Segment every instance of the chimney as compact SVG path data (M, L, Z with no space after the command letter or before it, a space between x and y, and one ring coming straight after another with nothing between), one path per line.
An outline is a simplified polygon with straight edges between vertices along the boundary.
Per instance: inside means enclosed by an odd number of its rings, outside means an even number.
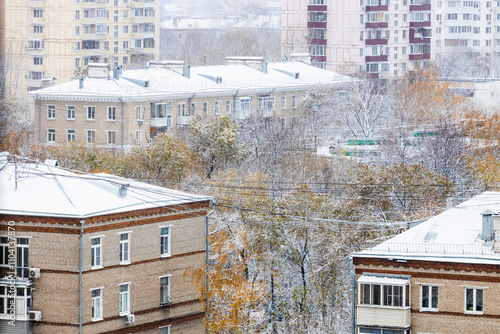
M83 89L84 87L84 79L85 78L81 77L79 79L79 89Z
M117 66L117 67L113 69L113 79L115 80L119 80L121 73L122 66L121 68L121 66Z
M245 64L253 68L260 70L262 70L263 65L264 61L264 57L226 57L226 64L229 65Z
M267 62L263 62L262 65L262 72L266 74L268 73L268 64Z
M190 66L186 65L184 65L183 70L183 76L189 79L190 79Z
M107 63L90 63L88 66L88 77L91 78L109 78L110 73L109 72L109 64Z
M493 214L494 216L494 212L490 210L486 210L481 214L482 216L482 229L481 238L486 241L490 241L493 240L495 227L494 219Z

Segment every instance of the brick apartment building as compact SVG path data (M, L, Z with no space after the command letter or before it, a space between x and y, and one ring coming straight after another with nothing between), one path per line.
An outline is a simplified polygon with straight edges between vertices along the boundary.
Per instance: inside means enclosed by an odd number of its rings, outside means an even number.
M500 192L485 192L422 223L373 248L353 254L353 260L357 282L356 307L354 328L356 333L398 334L421 333L437 334L478 333L498 333L500 326L500 244Z
M189 126L193 116L199 114L215 116L228 115L238 120L253 116L268 118L274 117L284 127L289 126L298 115L299 105L313 86L329 87L344 95L350 84L357 81L353 78L317 68L302 62L265 63L262 57L227 57L227 65L190 67L181 61L151 62L149 68L140 70L110 70L108 64L90 64L89 77L39 90L30 94L34 98L35 118L35 137L40 143L54 144L72 141L95 144L111 148L125 148L148 141L156 134L173 128Z
M204 313L200 300L200 293L186 273L205 263L206 217L211 198L193 195L104 174L76 174L48 164L22 162L2 152L0 163L0 333L150 333L167 334L204 332L203 319ZM14 248L17 253L9 257Z

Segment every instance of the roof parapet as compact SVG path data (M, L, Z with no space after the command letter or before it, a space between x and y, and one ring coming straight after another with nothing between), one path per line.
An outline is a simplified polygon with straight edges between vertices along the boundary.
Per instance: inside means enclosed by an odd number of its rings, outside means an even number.
M170 60L165 60L161 61L157 60L150 60L152 61L148 61L148 68L157 69L169 69L184 75L184 67L186 66L186 62L184 61Z
M249 57L245 56L239 57L234 57L230 56L232 57L226 57L226 64L228 65L232 65L245 64L260 71L264 70L263 69L264 57Z
M88 77L91 78L109 78L110 73L110 68L108 63L89 63L88 66Z

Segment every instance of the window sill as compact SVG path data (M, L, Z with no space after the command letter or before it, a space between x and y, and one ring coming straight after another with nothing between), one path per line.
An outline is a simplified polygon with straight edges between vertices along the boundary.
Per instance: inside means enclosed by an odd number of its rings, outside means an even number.
M464 311L464 314L475 315L483 315L483 312L481 311L477 312L479 311L466 311L468 310Z
M91 321L96 322L98 321L102 321L104 319L101 317L97 318L92 318Z
M129 261L125 261L127 262L120 262L120 265L129 265L132 263Z
M173 255L170 254L161 254L161 258L169 258Z
M68 118L65 120L70 121L75 121L75 119L73 118Z
M426 308L422 309L419 309L419 312L439 312L439 310L437 309Z
M104 267L102 266L95 266L91 267L91 270L101 269Z
M119 316L125 316L131 314L130 311L125 311L127 312L121 312L120 311Z

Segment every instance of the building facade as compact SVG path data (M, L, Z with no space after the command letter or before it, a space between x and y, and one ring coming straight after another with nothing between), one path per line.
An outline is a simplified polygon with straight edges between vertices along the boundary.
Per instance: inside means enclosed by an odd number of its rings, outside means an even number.
M500 325L500 255L500 220L498 220L500 192L485 192L416 226L373 248L353 254L356 279L355 316L355 333L401 334L418 333L438 333L442 334L463 333L497 333Z
M29 91L41 88L53 78L62 83L69 81L89 63L106 62L116 66L130 66L136 63L143 63L149 59L159 59L159 12L160 0L96 0L60 1L56 2L35 0L23 1L6 0L2 3L3 9L0 13L1 28L0 43L3 56L3 66L5 70L4 87L6 96L15 94L19 96Z
M299 106L311 88L317 85L331 88L338 94L344 94L355 79L320 69L301 62L265 63L261 57L241 58L228 58L228 65L190 67L179 61L151 62L148 69L136 70L110 70L107 64L92 64L89 68L89 77L64 84L50 87L31 93L35 103L35 135L39 142L51 145L71 141L101 145L106 147L123 149L149 140L157 134L178 127L187 127L196 114L215 116L229 115L239 121L252 116L277 119L283 127L290 126L298 115Z
M417 70L427 66L434 57L434 50L431 46L431 41L433 18L433 7L430 0L362 0L358 1L346 0L282 0L282 52L285 58L294 53L309 53L313 65L333 71L350 72L367 72L371 77L382 78L402 75L408 71Z
M25 162L3 153L0 158L0 329L2 333L103 333L150 333L167 334L204 332L203 319L204 311L200 301L200 292L188 276L189 272L204 265L206 254L206 218L211 198L179 192L105 174L93 175L75 174L47 164Z

